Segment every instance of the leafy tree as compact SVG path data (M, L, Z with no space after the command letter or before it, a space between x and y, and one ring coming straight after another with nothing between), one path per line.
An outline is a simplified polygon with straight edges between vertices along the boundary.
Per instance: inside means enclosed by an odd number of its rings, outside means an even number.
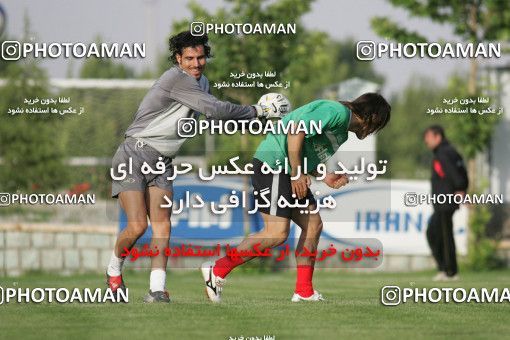
M389 160L392 165L388 172L391 178L429 178L430 174L430 152L424 147L421 135L424 129L429 125L429 121L425 119L423 114L430 105L431 102L436 102L443 96L446 91L435 84L432 79L424 78L414 78L404 90L391 99L392 107L392 115L391 124L388 124L378 135L377 140L378 158Z
M21 61L8 62L2 72L2 76L6 81L6 85L0 88L0 156L4 162L0 168L0 181L2 190L11 192L20 191L45 191L59 188L65 181L67 172L63 164L64 151L62 135L58 133L62 121L59 116L51 113L9 114L9 109L26 108L25 100L50 97L48 80L45 73L35 60L29 59ZM24 34L22 40L27 41L30 35L30 21L25 13L24 24ZM58 105L53 108L59 109Z
M506 40L510 39L510 2L498 0L455 0L451 1L433 0L389 0L393 5L407 10L411 16L428 18L437 23L450 25L459 38L475 45L488 41L500 39ZM479 192L484 189L477 176L475 158L476 154L486 149L490 141L494 127L498 120L498 116L481 117L477 115L467 115L459 119L455 119L456 127L453 131L457 137L468 160L468 168L471 185L470 192ZM470 210L470 232L469 245L471 264L473 268L480 268L480 261L488 267L492 266L495 248L485 241L485 228L490 216L486 206L477 206ZM420 33L407 30L388 18L384 17L376 17L372 19L372 28L380 35L403 43L410 42L424 42L428 40ZM469 74L466 85L465 79L458 77L453 77L450 83L451 93L461 97L470 97L474 99L483 93L478 82L478 71L479 67L477 58L469 58Z
M89 58L84 62L80 71L80 78L87 78L110 79L126 79L134 77L134 71L130 68L124 64L112 61L112 58L101 58L93 56ZM96 44L100 45L102 42L101 37L98 36L96 39Z
M3 160L0 177L0 182L3 190L13 192L18 191L44 191L58 189L65 181L67 171L63 164L64 151L63 142L63 135L59 133L62 122L60 116L51 113L45 114L29 114L13 115L8 113L9 108L28 108L24 103L24 99L43 98L51 98L48 81L44 72L34 60L9 64L5 74L7 85L0 88L0 156Z
M476 44L497 39L508 39L510 35L510 2L497 0L459 0L449 1L427 0L387 0L394 5L407 10L411 16L424 17L438 23L450 25L459 39ZM472 185L476 185L475 160L476 153L484 150L489 142L497 119L482 119L475 115L469 115L459 120L457 125L462 144L466 146L465 151L469 161L469 169ZM409 31L387 17L374 17L371 22L373 29L380 35L403 43L414 42L427 42L426 38L418 32ZM469 59L470 68L467 87L461 86L464 92L457 91L458 95L475 97L481 94L478 82L478 62L476 58Z
M7 68L9 64L12 64L16 62L14 61L9 61L5 60L2 58L0 58L0 77L4 77L6 74ZM4 38L0 39L0 46L2 45L4 41L14 40L7 37L8 38Z
M69 138L68 147L73 156L84 156L107 157L112 156L116 148L123 139L125 131L130 124L139 104L147 90L131 89L64 89L61 94L72 98L74 102L85 108L84 114L78 117L69 117L66 122L66 131L72 134L72 138ZM121 63L114 62L109 58L101 58L93 57L86 60L80 71L80 78L122 79L134 77L134 70ZM101 37L96 37L96 44L102 44Z
M133 117L143 97L147 91L146 89L88 89L66 89L61 91L60 95L71 98L74 104L84 108L84 114L66 117L64 131L68 136L66 146L69 154L74 157L82 156L87 157L111 157L118 146L123 141L126 128L132 123Z

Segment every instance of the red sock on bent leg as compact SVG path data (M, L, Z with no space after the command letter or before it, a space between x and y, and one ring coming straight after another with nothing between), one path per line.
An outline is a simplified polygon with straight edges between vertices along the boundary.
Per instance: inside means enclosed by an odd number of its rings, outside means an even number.
M213 270L214 275L221 277L219 278L224 278L236 267L244 263L244 260L240 257L236 257L232 258L228 256L224 256L223 258L217 260L214 265Z
M310 297L314 293L312 281L313 275L314 267L310 265L297 265L297 273L296 286L295 293L298 294L302 297Z

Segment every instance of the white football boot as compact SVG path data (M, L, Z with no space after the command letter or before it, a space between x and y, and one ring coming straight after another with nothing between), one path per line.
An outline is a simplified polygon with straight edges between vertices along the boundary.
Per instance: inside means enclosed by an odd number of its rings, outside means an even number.
M213 268L215 263L211 261L202 264L201 269L202 275L205 283L205 287L206 293L208 297L212 302L217 303L221 302L221 294L223 286L227 280L216 276L215 276L213 272Z
M318 291L314 290L314 294L309 297L303 297L296 293L294 293L291 299L292 302L309 301L324 301L324 299L320 293Z
M446 272L440 271L432 278L432 281L437 282L446 281L448 280L448 276L447 276Z

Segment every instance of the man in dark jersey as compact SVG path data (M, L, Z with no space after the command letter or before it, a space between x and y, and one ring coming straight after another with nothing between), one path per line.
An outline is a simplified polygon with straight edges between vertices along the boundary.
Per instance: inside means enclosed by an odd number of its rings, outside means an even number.
M424 135L424 141L427 147L433 151L434 155L432 163L432 174L431 178L432 190L432 194L437 198L439 194L446 195L465 195L468 185L468 179L467 172L462 157L448 141L445 136L444 129L438 125L432 125L425 130ZM438 274L433 278L436 281L456 280L458 271L457 264L455 243L453 233L453 214L460 206L451 200L443 204L435 203L433 205L434 212L430 218L427 230L427 239L438 268Z
M106 273L108 287L114 291L125 288L121 270L124 260L121 256L125 248L130 249L148 227L147 217L149 217L153 234L151 242L151 249L164 249L168 244L170 236L170 224L171 208L161 208L165 202L164 197L172 198L172 182L166 179L172 175L172 160L185 140L178 135L178 121L182 118L196 119L199 114L203 114L209 119L221 119L250 120L258 117L271 118L270 108L258 105L246 106L219 100L210 94L208 80L203 74L210 51L207 35L194 37L188 30L178 34L170 39L171 58L174 65L159 78L144 97L135 115L134 120L125 133L125 140L119 147L112 161L112 196L118 199L127 216L127 226L118 236ZM150 288L148 295L144 298L144 302L169 302L169 295L165 288L167 259L161 250L160 255L151 258ZM157 174L142 173L141 167L144 162L154 169L156 164L164 164L165 172ZM113 174L123 164L130 164L132 171L127 177L122 178Z

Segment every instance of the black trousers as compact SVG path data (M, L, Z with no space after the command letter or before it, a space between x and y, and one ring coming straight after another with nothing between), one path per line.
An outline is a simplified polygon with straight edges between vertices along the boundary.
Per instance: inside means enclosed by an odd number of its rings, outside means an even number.
M426 234L427 234L427 239L439 271L446 272L447 276L452 276L456 274L458 270L457 264L455 243L453 235L453 223L452 218L455 210L448 210L444 211L435 211L430 218Z

